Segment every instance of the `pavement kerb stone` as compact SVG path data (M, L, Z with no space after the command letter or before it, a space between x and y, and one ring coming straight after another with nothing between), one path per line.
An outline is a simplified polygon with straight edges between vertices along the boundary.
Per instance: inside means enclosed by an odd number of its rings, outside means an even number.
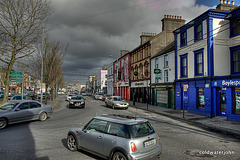
M128 106L131 107L147 111L158 114L171 118L177 120L182 121L182 122L197 126L205 129L212 130L226 134L237 137L238 138L240 138L240 133L237 133L239 132L234 130L228 129L226 131L226 128L218 127L215 126L210 124L207 124L199 122L189 119L185 118L180 118L172 115L166 114L168 113L158 112L151 109L141 108L143 107L138 107L130 105Z

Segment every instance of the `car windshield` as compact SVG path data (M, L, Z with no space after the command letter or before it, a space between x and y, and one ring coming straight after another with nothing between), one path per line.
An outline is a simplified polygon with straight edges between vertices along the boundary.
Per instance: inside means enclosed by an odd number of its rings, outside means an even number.
M6 103L0 106L0 110L11 110L19 103Z
M75 100L82 100L84 98L80 96L74 96L70 99Z
M97 95L104 95L102 93L98 93Z
M120 97L114 97L113 100L116 101L122 101L124 100Z
M22 96L15 96L14 95L13 100L21 100L22 98ZM26 99L25 95L24 97L23 95L23 99Z
M143 123L139 123L134 125L130 125L129 128L130 133L132 138L143 137L151 134L155 132L153 128L152 127L149 122L141 122Z

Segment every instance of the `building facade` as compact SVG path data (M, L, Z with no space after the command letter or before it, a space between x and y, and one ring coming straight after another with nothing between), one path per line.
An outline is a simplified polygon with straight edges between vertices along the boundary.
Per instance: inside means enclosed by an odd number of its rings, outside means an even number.
M123 99L130 100L130 63L130 55L128 51L122 50L121 53L121 57L113 63L113 89L114 87L113 94L116 95L121 96Z
M107 93L107 70L101 70L97 73L96 78L97 76L96 86L97 90L95 91L105 94Z
M175 70L176 104L176 109L185 109L191 112L209 116L225 116L229 120L240 121L240 106L239 102L240 98L240 38L240 28L239 24L240 14L240 9L235 7L234 3L230 4L227 4L222 1L221 2L216 9L211 9L207 11L178 29L174 31L175 39L175 58L176 66Z
M107 68L107 74L108 72L107 77L107 94L112 95L113 95L113 63L110 63Z
M174 42L172 42L165 48L157 54L151 58L151 104L153 105L165 107L175 109L175 86L174 82L175 78L175 49Z

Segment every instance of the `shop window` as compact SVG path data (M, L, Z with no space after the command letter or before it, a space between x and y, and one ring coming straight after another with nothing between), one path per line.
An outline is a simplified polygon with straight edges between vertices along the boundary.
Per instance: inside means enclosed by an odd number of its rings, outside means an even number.
M180 61L181 65L180 63L181 69L180 67L181 72L180 70L181 77L187 77L188 76L188 72L187 67L188 67L187 62L187 54L185 54L183 55L180 56Z
M200 108L204 109L205 102L204 97L204 88L199 88L198 91L198 108Z
M235 101L234 99L235 103L234 108L234 113L239 114L240 114L240 88L236 88L235 91Z
M182 47L186 45L187 45L187 35L186 31L180 34L180 40L181 38L180 43L181 48Z
M197 41L201 39L202 39L202 34L203 36L202 31L202 23L199 24L194 27L194 35L195 41Z
M195 76L203 76L204 71L204 67L203 54L203 49L199 49L201 50L194 51L195 55Z

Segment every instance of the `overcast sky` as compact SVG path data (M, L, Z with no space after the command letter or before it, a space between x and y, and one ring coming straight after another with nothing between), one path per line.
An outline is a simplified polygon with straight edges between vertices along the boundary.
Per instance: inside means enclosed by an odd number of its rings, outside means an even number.
M77 81L84 84L90 74L97 73L103 65L107 65L119 58L120 54L120 50L131 50L138 46L140 42L140 36L142 32L147 32L160 33L162 27L161 20L165 15L173 15L182 16L187 22L211 8L215 8L220 3L219 0L52 0L52 3L54 10L52 17L52 28L49 32L48 35L51 40L60 41L66 45L69 41L69 49L63 65L66 80L71 83L75 83ZM238 5L240 0L235 0L235 4ZM111 57L108 55L114 55Z

